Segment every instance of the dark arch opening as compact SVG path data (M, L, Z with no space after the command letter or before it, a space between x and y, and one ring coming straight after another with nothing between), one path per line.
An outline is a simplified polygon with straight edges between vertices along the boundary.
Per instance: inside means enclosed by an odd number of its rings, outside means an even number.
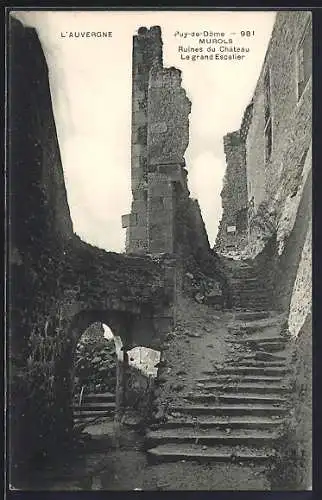
M74 361L78 342L87 328L92 324L97 322L107 325L113 333L114 337L115 349L117 357L116 370L115 404L114 417L114 421L116 441L119 436L119 425L122 409L124 390L124 374L125 370L124 366L127 362L126 347L131 345L133 323L135 320L135 314L124 311L104 310L92 309L94 310L83 310L74 315L70 322L67 334L66 343L63 351L57 360L56 367L56 391L57 405L61 407L62 433L60 439L69 441L71 435L74 435L73 428L75 431L74 424L73 404L74 386Z
M114 419L116 398L118 369L117 364L123 344L119 337L116 337L111 329L106 325L99 322L94 322L84 330L79 338L74 351L72 373L73 395L73 403L72 401L74 427L80 431L85 430L89 426L104 421L112 424Z

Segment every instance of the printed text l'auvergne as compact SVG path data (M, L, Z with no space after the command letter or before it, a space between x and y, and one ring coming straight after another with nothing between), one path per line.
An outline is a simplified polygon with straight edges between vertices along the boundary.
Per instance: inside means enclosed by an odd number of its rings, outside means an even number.
M112 38L112 32L108 31L61 31L60 36L62 38Z

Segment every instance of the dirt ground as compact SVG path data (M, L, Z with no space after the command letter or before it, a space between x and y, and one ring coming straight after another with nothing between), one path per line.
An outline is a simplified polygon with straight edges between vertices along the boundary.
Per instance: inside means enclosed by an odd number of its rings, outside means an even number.
M133 442L133 432L129 430L128 443L118 450L108 447L104 450L94 451L87 450L70 457L65 464L40 474L21 489L27 490L86 491L97 490L126 491L141 490L146 491L171 490L269 490L269 484L265 476L263 467L227 464L203 464L182 461L155 465L149 464L145 453L140 448L142 439L139 435ZM102 426L106 432L106 426L103 422Z

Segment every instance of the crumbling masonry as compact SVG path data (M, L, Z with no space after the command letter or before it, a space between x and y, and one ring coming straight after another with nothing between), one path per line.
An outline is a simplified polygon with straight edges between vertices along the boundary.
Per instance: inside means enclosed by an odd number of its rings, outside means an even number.
M172 253L176 251L176 207L180 195L189 196L184 156L189 140L188 121L191 105L181 84L181 71L175 68L163 68L161 30L157 25L149 29L141 27L133 38L132 93L132 130L131 153L131 178L133 199L131 214L123 216L122 225L127 228L126 239L126 249L128 253Z
M267 241L272 235L276 233L280 256L284 252L286 238L290 235L294 218L310 167L310 151L312 132L311 116L312 96L312 21L310 11L278 12L260 75L252 98L244 113L240 129L225 136L224 143L227 165L223 189L221 194L223 213L215 249L224 253L234 250L238 252L247 248L245 256L254 257L263 249Z

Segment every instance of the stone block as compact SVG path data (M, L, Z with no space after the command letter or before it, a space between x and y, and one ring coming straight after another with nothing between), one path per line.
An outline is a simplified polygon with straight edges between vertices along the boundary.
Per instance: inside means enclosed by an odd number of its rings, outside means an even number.
M133 145L132 143L132 158L136 158L147 155L147 149L146 145L134 143Z
M130 213L132 214L127 214L122 216L122 228L126 228L130 226L130 225L133 226L137 225L138 220L137 219L137 214L135 213Z
M147 112L142 109L133 109L132 116L132 118L133 128L141 126L146 124L147 122Z

